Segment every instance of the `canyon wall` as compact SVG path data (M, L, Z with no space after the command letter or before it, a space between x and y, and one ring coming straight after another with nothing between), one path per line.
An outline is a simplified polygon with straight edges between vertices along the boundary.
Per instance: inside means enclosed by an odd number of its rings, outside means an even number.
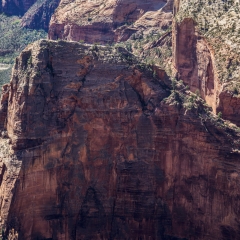
M189 86L191 91L195 92L198 91L201 96L213 109L214 113L216 113L217 102L217 98L219 91L219 83L216 72L214 68L214 54L211 50L203 36L196 30L196 24L193 19L184 19L181 23L174 22L173 43L173 56L174 66L177 72L177 78L183 80L185 84Z
M54 12L58 6L60 1L61 0L46 0L44 1L38 1L34 4L31 7L24 15L21 21L22 22L22 26L25 27L32 29L43 29L47 31L48 31L49 27L50 20Z
M173 0L163 0L159 1L155 0L147 1L140 0L128 1L107 0L103 1L77 1L73 2L69 1L61 1L59 6L53 15L50 23L49 32L49 39L61 39L78 41L81 40L85 42L92 43L98 42L101 43L110 43L118 41L126 41L131 35L139 30L144 30L148 27L155 27L159 28L168 26L171 21Z
M239 85L238 81L240 72L238 60L239 54L238 45L234 44L239 37L233 28L226 24L222 24L221 21L228 22L235 21L231 13L235 11L238 13L238 6L232 1L227 2L224 6L221 2L215 2L210 9L207 2L199 3L199 1L192 2L175 0L173 9L174 15L172 38L173 38L173 65L174 73L178 80L183 80L183 82L189 86L191 91L199 93L209 106L211 106L214 113L218 113L224 118L240 126L240 122L239 118L240 110ZM223 11L221 7L225 6Z
M231 90L228 89L228 84L224 84L226 85L223 85L221 93L219 95L219 103L217 107L217 111L221 113L221 114L224 119L228 119L232 122L234 123L238 126L240 126L240 99L238 95L238 90L235 88L231 88Z
M17 16L22 17L21 22L22 27L24 27L37 30L39 29L43 29L48 32L51 17L57 7L58 7L60 0L5 0L4 1L0 0L0 14L3 13L7 15L8 16L16 15Z
M200 95L212 109L214 113L221 113L222 118L229 120L235 124L240 125L240 99L238 95L238 83L233 81L228 83L220 82L215 63L215 52L210 44L196 28L196 24L193 19L187 18L180 23L176 22L173 23L173 64L176 74L178 80L183 80L183 82L189 86L191 91L195 92L199 92Z
M237 130L228 126L213 116L199 103L198 108L186 111L183 106L175 103L177 92L172 90L165 84L168 80L163 70L159 76L136 66L133 56L120 48L84 45L72 42L42 40L33 44L23 51L16 61L11 82L5 89L1 109L8 109L1 112L1 117L6 118L2 130L5 134L0 141L8 141L8 152L1 152L1 218L7 229L13 228L18 231L20 239L179 239L239 239L239 226L238 216L240 210L239 201L239 138ZM15 170L11 167L3 162L7 162L15 166Z

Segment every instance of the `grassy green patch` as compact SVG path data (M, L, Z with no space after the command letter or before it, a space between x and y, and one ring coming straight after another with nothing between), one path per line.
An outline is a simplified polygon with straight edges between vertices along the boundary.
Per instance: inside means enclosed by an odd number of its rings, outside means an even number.
M13 16L9 17L3 14L0 14L0 63L12 64L13 63L15 58L28 44L33 42L42 38L46 38L47 34L45 31L41 30L32 30L21 27L21 20L18 16ZM4 75L6 73L2 74L0 75Z
M12 68L12 64L8 69L4 70L0 70L0 91L1 93L1 89L4 84L10 81L11 74Z

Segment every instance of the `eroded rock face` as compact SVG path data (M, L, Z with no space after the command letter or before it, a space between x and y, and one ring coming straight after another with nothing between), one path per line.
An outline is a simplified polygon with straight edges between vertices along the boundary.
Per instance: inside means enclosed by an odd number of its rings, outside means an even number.
M116 0L94 1L76 1L74 2L63 0L52 17L49 30L49 39L61 39L78 41L80 40L91 43L97 42L104 43L110 43L118 41L125 41L134 33L141 29L143 30L149 27L167 28L171 22L173 0L163 0L159 1L155 0L148 1L138 0L130 1L122 0L120 1Z
M17 183L11 185L13 196L8 216L4 215L5 211L1 206L1 215L6 221L7 227L17 230L21 239L181 239L227 239L230 235L232 239L240 238L238 217L240 209L239 203L239 145L234 141L239 138L234 131L229 128L215 125L215 119L204 118L204 112L186 111L182 108L177 107L164 100L171 93L164 83L164 74L155 78L150 74L144 73L136 67L129 65L129 59L117 50L105 47L93 47L72 42L40 41L25 49L16 61L9 92L6 130L14 150L13 156L21 163L19 173L12 178ZM6 184L1 183L1 189L6 189Z
M210 33L215 26L209 27L206 23L202 25L202 21L197 16L198 23L193 20L190 16L194 15L193 10L194 3L189 5L190 10L186 11L186 1L174 0L174 11L175 19L173 23L173 68L177 78L182 80L189 85L191 91L195 92L198 91L203 99L206 100L207 104L212 107L214 113L218 113L224 118L239 126L240 126L239 118L240 110L239 85L238 81L239 77L238 50L238 45L225 40L230 38L226 36L224 40L219 37L219 33L225 31L217 29L214 33ZM213 19L206 13L209 17L206 17L207 21L216 23L220 22L221 11L220 9L214 7L212 13L219 10L219 14L215 15L217 19ZM231 9L235 3L233 0L224 11L225 16L221 17L226 23L230 21L231 15L227 14L228 8ZM201 6L195 7L200 9L197 15L202 15L202 11L207 8L206 2ZM232 41L236 42L233 38L237 39L238 35L233 34ZM187 18L184 17L189 14L191 15ZM231 31L234 33L234 29Z
M219 84L216 72L214 68L214 55L211 51L210 47L201 35L196 30L194 21L191 19L185 19L180 23L174 23L173 39L174 59L174 64L178 75L178 79L183 80L186 84L190 86L190 90L194 92L199 91L200 94L213 109L216 114L217 101L217 97L219 93Z
M210 44L197 32L194 21L191 19L185 19L180 23L174 22L173 41L173 63L177 74L177 78L183 80L190 88L190 90L194 92L199 91L202 98L206 101L208 105L212 107L214 113L220 113L222 117L240 126L239 116L240 112L240 99L238 95L238 88L233 86L237 84L234 80L227 83L220 82L218 79L218 75L215 66L215 57L214 52L211 48Z

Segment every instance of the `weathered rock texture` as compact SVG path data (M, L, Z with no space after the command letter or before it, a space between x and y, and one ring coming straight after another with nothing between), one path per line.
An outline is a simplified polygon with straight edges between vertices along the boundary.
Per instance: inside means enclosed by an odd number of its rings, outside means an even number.
M238 59L239 59L239 44L236 44L239 38L238 32L234 27L239 19L238 15L239 11L238 5L236 1L227 1L225 4L220 1L215 1L210 9L208 1L195 1L192 2L175 0L174 5L174 11L175 19L173 25L173 63L175 72L178 79L182 79L185 83L189 85L192 91L199 91L202 97L212 108L214 113L221 113L223 117L240 126L240 115L239 81L240 71Z
M217 97L219 90L219 84L218 79L214 70L214 55L211 50L204 38L199 34L195 28L195 22L191 19L185 19L180 23L175 23L174 26L173 43L174 55L174 64L178 75L178 79L180 79L190 86L190 90L194 92L199 91L201 95L212 108L215 113L216 111L217 101Z
M228 85L231 85L231 83L229 84L224 84L222 88L222 90L219 95L219 103L217 107L217 112L221 112L224 119L228 119L232 122L240 126L240 99L238 94L239 94L238 90L236 90L236 88L229 87L231 88L229 89Z
M173 0L160 0L162 1L153 0L149 1L139 0L130 1L124 0L120 1L116 0L94 1L76 1L74 2L66 0L62 0L59 6L53 16L50 23L49 34L49 39L61 39L78 41L81 40L92 43L96 42L107 43L111 43L115 41L126 41L131 35L139 30L143 30L150 27L156 27L161 28L168 27L171 22L171 15Z
M33 29L43 29L47 31L48 31L49 27L50 20L52 15L57 7L58 7L60 0L38 0L24 15L22 19L22 26L25 27Z
M13 198L8 197L8 207L11 202L10 212L1 205L1 214L8 228L17 230L21 239L205 239L239 239L239 213L240 209L239 172L240 161L238 138L235 131L208 117L202 108L194 111L188 111L178 106L171 105L170 91L164 83L168 80L162 71L157 78L130 65L132 57L125 52L105 47L93 47L76 43L40 41L25 49L17 59L9 88L9 95L7 103L3 100L7 107L6 130L13 148L11 155L4 153L1 161L10 156L17 161L20 172L8 179L12 167L1 167L1 196L4 200L4 190L10 188L7 180L16 181L15 186L10 185Z

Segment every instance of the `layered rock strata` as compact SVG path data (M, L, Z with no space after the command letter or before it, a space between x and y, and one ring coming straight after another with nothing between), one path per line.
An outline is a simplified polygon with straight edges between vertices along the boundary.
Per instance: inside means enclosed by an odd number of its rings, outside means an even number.
M134 57L122 50L99 46L82 45L75 42L57 42L44 40L35 43L23 51L16 61L11 82L5 90L4 106L0 116L7 119L1 129L7 131L5 136L11 153L2 152L1 161L1 199L5 198L6 189L12 193L14 197L8 196L8 206L1 204L1 216L8 230L14 228L18 231L20 239L227 239L239 239L239 180L239 147L237 131L216 119L201 106L188 111L181 106L176 90L170 91L166 84L168 79L162 70L158 76L134 65ZM12 175L12 167L6 164L6 158L16 162L16 169ZM8 184L9 179L16 184Z
M126 41L131 35L139 30L143 31L144 30L151 27L160 28L168 27L172 20L171 16L173 0L164 0L158 1L154 0L148 1L139 0L129 1L124 0L120 1L116 0L94 1L78 1L72 2L63 0L53 15L50 23L49 34L49 39L61 39L78 41L80 40L91 43L97 42L102 43L110 43L118 41Z

